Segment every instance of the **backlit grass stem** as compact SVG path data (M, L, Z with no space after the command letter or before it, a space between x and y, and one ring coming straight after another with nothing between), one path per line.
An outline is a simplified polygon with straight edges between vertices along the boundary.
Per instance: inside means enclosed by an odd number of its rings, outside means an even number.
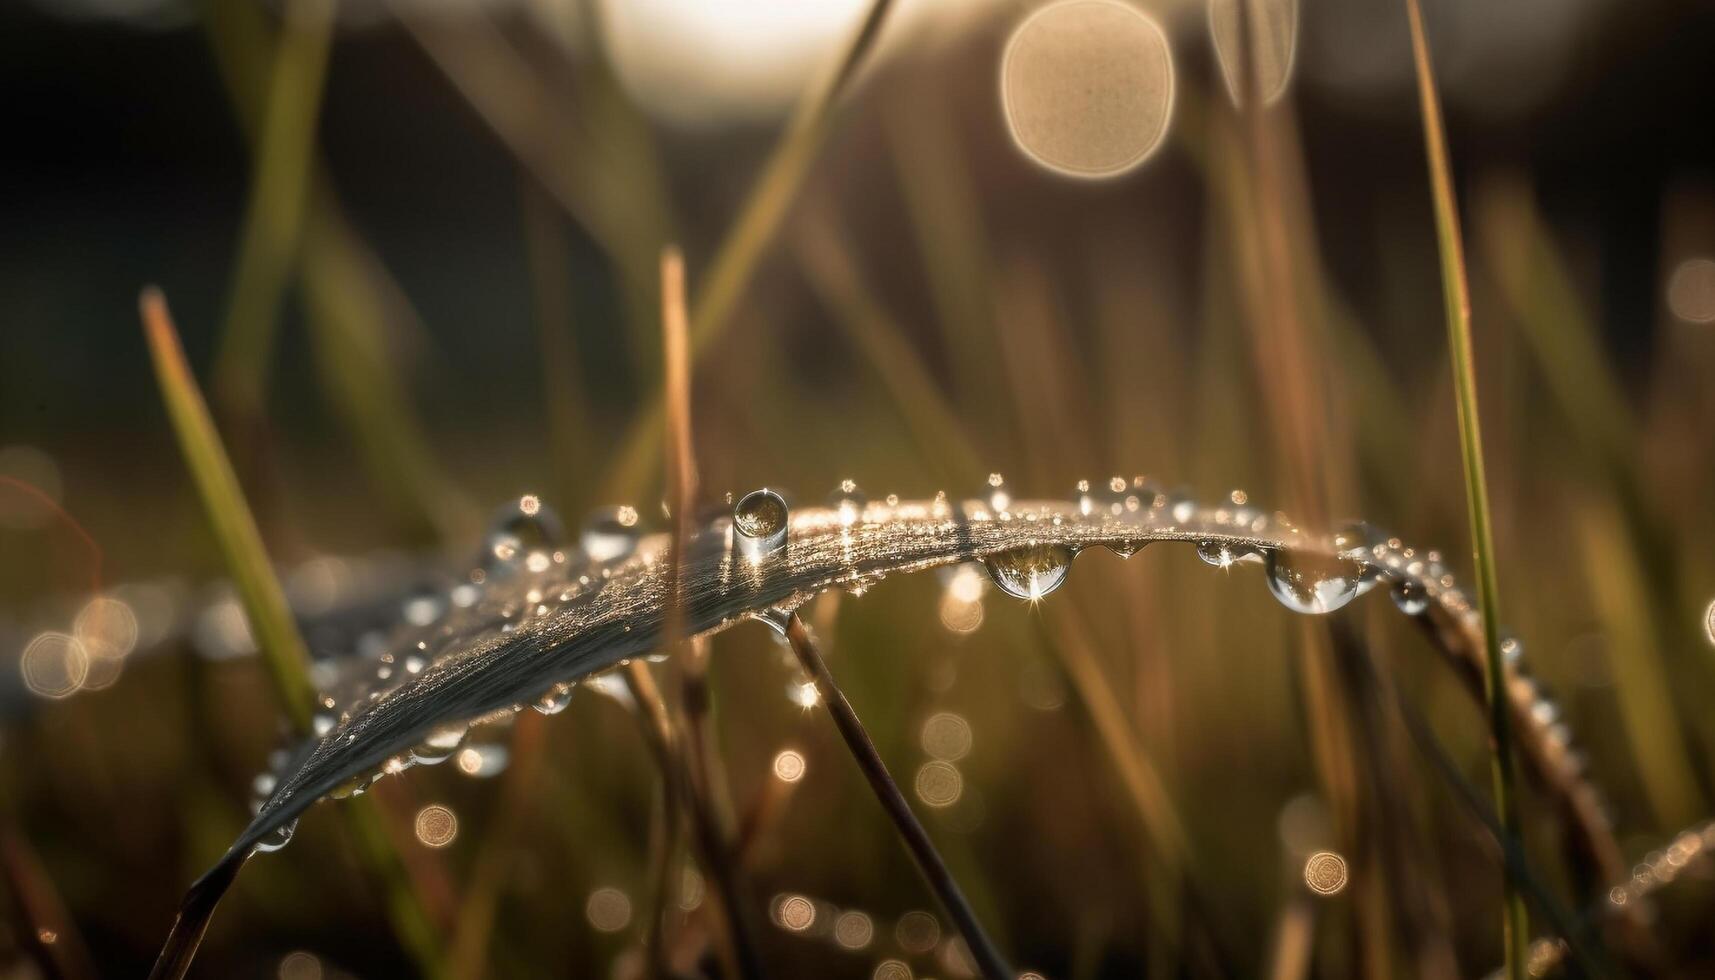
M1504 840L1522 841L1514 787L1511 717L1505 693L1506 675L1500 651L1498 587L1490 513L1484 467L1468 289L1459 220L1452 185L1444 130L1418 0L1406 0L1431 180L1449 342L1485 654L1485 688L1489 718L1493 793ZM1530 934L1526 907L1509 868L1504 887L1503 934L1505 969L1510 980L1521 980L1525 975L1525 956Z
M844 741L912 855L924 877L958 927L983 976L989 980L1011 980L1015 976L976 918L974 911L926 831L916 817L855 712L833 678L801 619L793 612L786 620L786 637L803 668L815 684L821 702L827 706Z

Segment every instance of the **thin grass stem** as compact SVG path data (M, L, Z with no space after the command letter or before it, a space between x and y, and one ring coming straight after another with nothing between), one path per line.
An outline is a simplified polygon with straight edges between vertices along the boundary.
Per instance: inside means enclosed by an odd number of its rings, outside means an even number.
M1012 980L1014 974L977 919L967 899L888 770L852 706L834 680L801 619L794 612L786 617L785 634L795 655L816 686L821 703L826 704L846 745L913 857L926 880L956 924L983 976L989 980Z
M1505 695L1506 673L1500 650L1498 583L1484 463L1471 326L1470 302L1461 234L1442 119L1418 0L1406 0L1431 182L1472 541L1485 661L1484 687L1488 705L1493 793L1504 840L1523 840L1515 795L1512 753L1512 719ZM1509 866L1503 897L1503 942L1508 980L1523 980L1529 934L1528 912Z

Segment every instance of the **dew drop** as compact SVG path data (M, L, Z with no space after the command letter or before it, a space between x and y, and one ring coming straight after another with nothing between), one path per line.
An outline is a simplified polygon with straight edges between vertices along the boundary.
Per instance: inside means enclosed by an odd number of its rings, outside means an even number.
M1395 583L1390 591L1393 602L1405 615L1416 616L1425 612L1429 606L1429 597L1424 586L1415 580L1404 579Z
M829 497L829 506L834 512L839 523L843 526L849 527L861 521L867 499L854 480L844 479Z
M298 821L294 820L274 829L260 839L254 846L255 852L268 853L278 851L287 845L293 837Z
M1000 590L1016 598L1032 601L1038 600L1057 589L1066 579L1076 551L1064 545L1045 544L1028 546L988 557L984 562L991 578Z
M733 526L738 535L740 551L748 558L759 560L785 547L789 525L789 509L783 497L773 490L762 488L746 494L735 506L733 512Z
M598 562L612 561L628 556L634 550L641 535L640 516L634 507L624 505L598 509L589 514L580 530L580 546L591 560Z
M502 505L491 517L478 562L479 567L492 572L513 571L531 551L552 551L563 540L563 526L557 515L534 495L527 494Z
M1274 549L1267 552L1266 561L1269 589L1287 609L1306 614L1325 614L1343 607L1358 595L1362 567L1352 559Z
M1499 647L1503 660L1507 665L1515 667L1519 666L1523 659L1524 651L1522 643L1515 638L1507 637L1500 642Z
M360 774L349 779L329 791L327 797L334 800L353 798L361 795L367 791L369 787L379 780L383 774L379 771L371 773Z
M427 765L438 764L451 756L462 744L468 732L468 728L463 724L446 725L433 730L410 750L410 757L415 762Z
M1124 559L1130 558L1143 548L1147 542L1143 540L1123 540L1125 541L1110 542L1105 545L1109 551Z
M1197 556L1205 563L1214 567L1226 569L1240 563L1259 563L1263 561L1261 550L1253 546L1245 544L1206 539L1198 542L1196 549Z
M574 687L569 684L558 684L542 694L532 705L533 709L542 715L549 716L558 714L565 710L571 700Z

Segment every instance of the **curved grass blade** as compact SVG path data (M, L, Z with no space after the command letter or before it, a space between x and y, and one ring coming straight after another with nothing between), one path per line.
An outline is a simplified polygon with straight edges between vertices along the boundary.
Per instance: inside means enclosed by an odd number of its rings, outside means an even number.
M534 552L485 568L482 584L455 587L440 621L424 626L400 626L367 687L321 737L303 749L251 823L198 888L229 878L257 844L289 824L321 797L341 794L434 753L411 754L432 733L458 732L469 722L509 715L543 695L562 695L578 679L662 648L671 592L667 535L642 539L630 555L604 563L590 561L580 551ZM1373 543L1312 536L1249 508L1201 507L1160 495L1117 514L1060 501L1017 502L998 512L985 501L932 500L870 505L855 519L825 507L793 511L783 546L764 558L745 555L730 517L723 514L698 524L684 548L685 632L704 635L781 608L791 609L828 587L863 587L883 577L1047 546L1075 551L1100 544L1128 553L1153 540L1178 540L1232 552L1280 550L1298 558L1336 558L1362 568L1364 578L1413 599L1410 610L1467 678L1481 675L1481 625L1476 608L1432 552L1421 556L1395 539ZM1532 719L1539 695L1515 663L1507 689L1527 759L1562 808L1570 831L1599 856L1614 849L1599 799L1562 733Z

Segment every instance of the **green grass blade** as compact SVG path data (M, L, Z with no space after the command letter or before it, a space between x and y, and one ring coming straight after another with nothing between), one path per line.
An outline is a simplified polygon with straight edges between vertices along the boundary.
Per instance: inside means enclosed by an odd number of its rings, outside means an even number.
M1439 103L1417 0L1406 0L1430 173L1454 385L1486 663L1485 683L1490 729L1491 765L1495 808L1508 839L1523 841L1514 790L1511 719L1505 693L1505 671L1500 652L1498 586L1490 512L1484 467L1470 316L1470 303L1461 236ZM1525 975L1525 956L1530 935L1527 908L1510 873L1504 887L1503 929L1504 959L1508 980L1521 980Z
M283 590L275 576L259 532L201 394L192 375L162 294L152 287L143 291L140 307L154 368L174 430L252 629L258 647L284 709L298 733L310 732L315 694L307 678L308 652L291 616Z
M162 293L150 286L141 296L140 307L152 360L174 430L247 615L259 652L293 728L301 737L310 735L316 695L308 680L309 657L254 520L201 393L190 370ZM398 935L426 977L444 975L434 927L409 882L400 859L385 834L382 815L372 797L341 808L366 866L384 886L390 918ZM211 916L218 892L209 901L205 913Z
M300 239L316 147L315 134L331 45L333 12L331 0L296 0L288 6L276 50L258 137L253 149L252 184L220 350L215 364L213 391L220 406L251 416L259 412L263 381L277 326L280 306Z

